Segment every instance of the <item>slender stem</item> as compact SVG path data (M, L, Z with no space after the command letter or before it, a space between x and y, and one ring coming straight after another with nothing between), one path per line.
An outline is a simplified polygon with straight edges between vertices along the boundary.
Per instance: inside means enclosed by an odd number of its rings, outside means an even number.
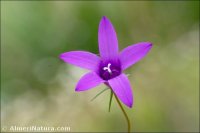
M126 119L128 126L128 133L130 133L131 129L131 126L129 118L123 107L120 102L116 95L114 94L117 102L121 109Z
M112 101L113 95L113 93L111 89L110 97L109 106L109 110L108 110L110 113Z

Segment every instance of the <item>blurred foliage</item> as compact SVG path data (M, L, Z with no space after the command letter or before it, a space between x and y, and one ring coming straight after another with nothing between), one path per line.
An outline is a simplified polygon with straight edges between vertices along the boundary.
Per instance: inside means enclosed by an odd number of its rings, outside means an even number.
M72 131L126 131L126 123L114 99L111 113L107 113L109 98L109 92L105 92L94 101L90 103L90 99L94 96L101 90L105 88L103 85L87 92L79 93L74 93L74 86L78 80L86 71L64 63L58 58L59 54L66 51L77 50L85 50L98 54L98 43L97 39L98 27L99 22L102 16L107 16L112 22L118 34L119 46L121 49L131 44L143 41L153 42L154 45L152 50L145 59L144 59L125 72L130 74L129 78L133 87L135 103L133 109L126 108L133 124L133 131L172 132L180 131L191 132L199 131L199 1L120 1L116 2L112 1L89 1L85 2L77 1L1 1L1 102L2 106L1 111L1 121L3 126L16 125L70 125Z

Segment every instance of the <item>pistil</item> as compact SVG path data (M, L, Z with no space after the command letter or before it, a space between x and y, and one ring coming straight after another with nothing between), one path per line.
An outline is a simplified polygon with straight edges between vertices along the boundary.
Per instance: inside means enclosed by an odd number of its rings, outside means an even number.
M112 74L111 68L110 70L111 62L110 64L109 62L107 67L103 67L103 70L107 71L106 70L110 73L108 74Z

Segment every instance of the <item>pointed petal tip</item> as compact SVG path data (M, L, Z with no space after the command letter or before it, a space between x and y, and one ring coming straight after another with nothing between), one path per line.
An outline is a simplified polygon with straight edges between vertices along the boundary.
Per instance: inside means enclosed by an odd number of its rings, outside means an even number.
M75 93L76 92L86 91L83 89L81 89L81 87L77 85L75 89Z
M151 49L153 45L154 44L150 42L146 42L147 47Z
M111 25L111 21L105 16L103 16L101 20L101 23L104 24L110 23Z
M108 20L109 19L105 16L104 15L101 19L100 24L103 24L107 22Z
M134 107L133 106L133 97L130 101L125 103L126 106L130 108Z
M147 45L147 49L150 49L148 51L152 49L153 45L151 42L147 42L150 44Z
M77 92L86 91L82 89L78 86L77 87L76 85L75 92Z
M147 46L152 47L153 45L153 43L149 42L146 42L150 44Z
M75 88L75 92L79 92L82 91L77 88Z
M63 53L59 55L59 57L62 61L64 57Z
M103 20L107 19L107 17L105 16L103 16L102 19Z
M141 45L143 43L143 45L146 45L148 47L152 47L153 45L153 43L149 42L145 42L141 42Z
M130 109L131 108L133 107L133 103L131 103L127 105Z

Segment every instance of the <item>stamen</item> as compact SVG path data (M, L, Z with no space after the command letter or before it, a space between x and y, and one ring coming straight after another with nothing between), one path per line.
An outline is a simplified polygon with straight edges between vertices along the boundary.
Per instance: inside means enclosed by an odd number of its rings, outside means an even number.
M107 70L111 75L112 73L112 72L110 68L111 64L112 63L108 63L108 66L107 67L103 67L103 70Z

